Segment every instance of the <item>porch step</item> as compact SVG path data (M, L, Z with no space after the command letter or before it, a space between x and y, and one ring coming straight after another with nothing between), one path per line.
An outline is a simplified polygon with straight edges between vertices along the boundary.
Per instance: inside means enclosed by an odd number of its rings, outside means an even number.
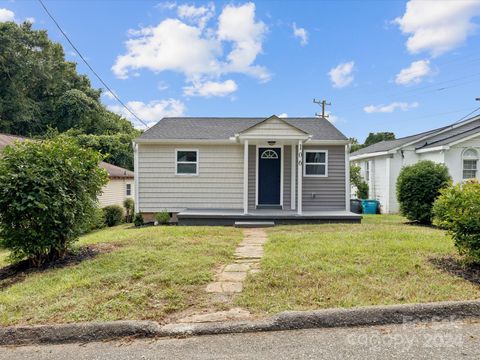
M271 221L235 221L234 226L238 228L260 228L271 227L275 226L275 222Z

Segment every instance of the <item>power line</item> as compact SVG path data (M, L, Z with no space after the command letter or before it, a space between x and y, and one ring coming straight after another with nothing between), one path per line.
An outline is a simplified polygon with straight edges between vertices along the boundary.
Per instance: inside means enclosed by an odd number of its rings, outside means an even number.
M60 26L53 16L49 11L45 5L42 0L38 0L41 5L47 14L51 19L67 41L83 61L86 65L103 85L120 104L136 119L142 123L147 129L148 127L147 123L140 118L124 103L106 83L100 76L92 67L80 52Z

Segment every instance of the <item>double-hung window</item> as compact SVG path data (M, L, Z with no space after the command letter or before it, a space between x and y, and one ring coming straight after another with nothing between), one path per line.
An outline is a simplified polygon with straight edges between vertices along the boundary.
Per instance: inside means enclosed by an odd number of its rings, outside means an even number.
M177 149L176 152L176 165L175 163L176 169L176 175L198 175L198 157L199 153L198 150Z
M305 154L304 158L305 160L304 171L304 176L319 177L324 177L328 176L328 152L325 150L305 150Z
M468 149L464 151L463 156L463 179L465 180L469 179L473 179L477 177L478 165L478 153L476 150L472 149Z
M131 184L127 183L126 186L126 196L131 196Z

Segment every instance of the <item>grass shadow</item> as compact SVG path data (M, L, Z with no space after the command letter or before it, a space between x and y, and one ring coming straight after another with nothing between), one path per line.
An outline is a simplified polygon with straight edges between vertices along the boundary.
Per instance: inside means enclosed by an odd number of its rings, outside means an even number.
M100 254L112 251L115 246L105 246L106 244L84 246L68 251L64 258L45 263L40 267L33 267L29 261L25 260L0 268L0 291L1 291L15 284L23 281L29 274L36 273L41 273L53 269L59 269L76 265L84 261L92 259Z
M480 285L480 264L466 264L458 259L451 257L443 257L439 258L430 258L429 261L438 269L442 271L446 272L450 274L464 279L476 285Z

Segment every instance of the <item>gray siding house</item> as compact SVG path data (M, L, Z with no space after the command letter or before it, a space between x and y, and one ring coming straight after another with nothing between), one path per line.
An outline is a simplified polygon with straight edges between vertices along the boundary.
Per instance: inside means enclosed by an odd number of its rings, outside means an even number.
M135 198L138 211L142 213L147 221L151 221L155 213L166 210L181 224L201 224L212 223L229 225L242 220L272 220L278 223L307 222L360 221L360 216L351 213L349 208L350 190L348 167L348 139L328 121L322 118L280 118L272 116L267 118L164 118L134 141L135 159Z

